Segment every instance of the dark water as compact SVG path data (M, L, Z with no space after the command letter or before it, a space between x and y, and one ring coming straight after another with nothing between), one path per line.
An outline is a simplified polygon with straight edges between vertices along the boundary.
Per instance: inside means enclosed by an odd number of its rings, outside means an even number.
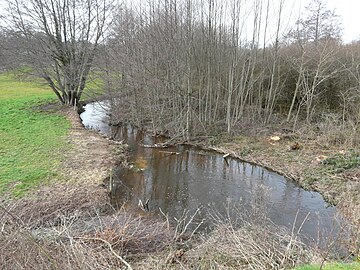
M137 205L139 199L145 200L150 199L149 207L151 211L157 212L159 208L171 217L180 217L185 209L193 211L200 207L216 209L219 213L226 213L226 204L231 203L239 205L240 209L250 209L258 204L264 206L268 217L276 224L283 225L290 229L295 225L296 231L302 223L301 235L308 240L315 241L320 237L333 234L337 230L335 225L336 208L328 205L319 193L304 190L291 181L277 174L256 166L233 159L228 159L228 165L224 161L222 155L212 152L206 152L194 147L180 146L162 149L158 148L146 148L142 145L151 145L160 140L127 125L112 129L108 124L110 118L106 113L107 103L93 103L85 106L85 111L81 115L83 123L86 127L96 129L109 136L114 136L130 145L131 153L131 160L134 165L132 170L117 169L114 177L117 188L113 197L114 204L121 204L125 202L131 205Z

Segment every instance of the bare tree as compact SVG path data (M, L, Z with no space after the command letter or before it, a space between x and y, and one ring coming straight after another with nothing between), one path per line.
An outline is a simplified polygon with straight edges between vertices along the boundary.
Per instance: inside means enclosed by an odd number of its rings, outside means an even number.
M290 36L298 40L309 41L313 41L317 43L320 39L340 39L342 30L341 25L339 20L339 16L334 11L327 8L326 4L326 0L313 0L306 8L306 13L303 18L300 18L297 22L297 29L290 32Z
M123 120L149 127L156 133L162 132L188 140L201 135L215 135L221 132L233 133L251 126L271 124L275 120L285 116L288 122L306 119L310 123L330 108L336 110L340 108L339 98L344 98L342 104L356 93L357 84L356 60L352 61L345 56L343 60L354 64L339 63L339 52L342 46L341 42L335 38L336 28L322 27L330 23L331 14L326 12L326 6L320 5L319 18L313 22L318 24L317 43L314 38L304 39L302 33L308 31L310 37L312 27L304 28L298 22L296 31L291 32L294 36L284 36L286 1L280 0L273 9L271 0L258 0L254 1L242 0L149 0L138 5L124 6L116 14L111 40L105 44L109 55L102 61L108 75L106 79L110 92L116 100L116 115L119 121ZM352 78L350 85L340 85L340 76ZM248 33L245 29L252 29L253 33ZM345 91L351 87L353 91Z
M76 106L80 99L85 87L98 45L102 40L106 26L110 19L109 14L112 5L111 1L105 0L32 0L28 1L18 0L13 1L7 0L7 13L4 19L7 25L6 30L8 35L21 39L20 43L13 49L14 57L21 57L21 63L32 67L36 74L44 79L55 93L61 103Z

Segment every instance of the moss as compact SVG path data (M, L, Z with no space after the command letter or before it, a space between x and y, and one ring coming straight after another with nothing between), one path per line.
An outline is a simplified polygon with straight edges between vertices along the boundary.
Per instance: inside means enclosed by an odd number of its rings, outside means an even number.
M324 270L359 270L360 268L360 263L355 262L353 263L348 263L350 264L342 263L334 263L326 264L321 268ZM320 269L320 265L305 265L296 268L293 270L318 270Z
M326 164L328 169L329 170L334 173L340 173L346 170L358 167L360 166L360 153L357 152L353 150L351 150L345 153L338 153L330 157L329 157L322 162L325 166Z

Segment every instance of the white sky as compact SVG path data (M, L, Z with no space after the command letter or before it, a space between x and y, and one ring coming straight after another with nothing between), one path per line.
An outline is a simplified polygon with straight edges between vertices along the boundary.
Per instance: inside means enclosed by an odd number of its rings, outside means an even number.
M342 23L343 29L343 39L346 43L350 42L354 40L360 40L360 0L326 0L328 9L335 10L336 14L338 14ZM299 10L305 11L304 7L308 5L311 0L285 0L285 4L289 7L293 7L293 11L287 11L292 14L286 14L291 16L295 22L298 17ZM0 0L0 14L4 13L3 12L4 4L5 0ZM139 0L131 0L132 2L142 2ZM271 0L274 2L281 1L279 0ZM293 24L291 21L287 24ZM247 0L250 2L252 0ZM125 0L126 1L130 1L130 0Z

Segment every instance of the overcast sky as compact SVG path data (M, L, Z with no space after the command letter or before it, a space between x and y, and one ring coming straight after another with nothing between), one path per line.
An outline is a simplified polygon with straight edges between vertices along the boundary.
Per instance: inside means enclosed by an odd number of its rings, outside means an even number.
M343 28L343 39L346 43L350 42L354 40L360 40L360 0L325 0L329 9L335 10L336 14L340 15L341 20ZM294 22L287 21L288 27L295 22L298 16L299 11L305 12L304 6L305 8L311 0L285 0L286 5L293 8L292 12L288 9L287 9L291 18L293 18ZM0 0L0 13L1 15L5 0ZM136 2L141 0L130 0L132 2ZM247 0L249 4L253 1ZM274 2L281 0L272 0ZM127 1L131 2L129 0L124 0Z
M360 0L327 0L327 6L331 9L335 9L336 14L340 15L343 28L344 28L343 33L343 40L346 42L350 42L354 40L360 40ZM301 0L303 6L307 6L305 5L311 1L308 0ZM292 1L288 0L286 1Z

